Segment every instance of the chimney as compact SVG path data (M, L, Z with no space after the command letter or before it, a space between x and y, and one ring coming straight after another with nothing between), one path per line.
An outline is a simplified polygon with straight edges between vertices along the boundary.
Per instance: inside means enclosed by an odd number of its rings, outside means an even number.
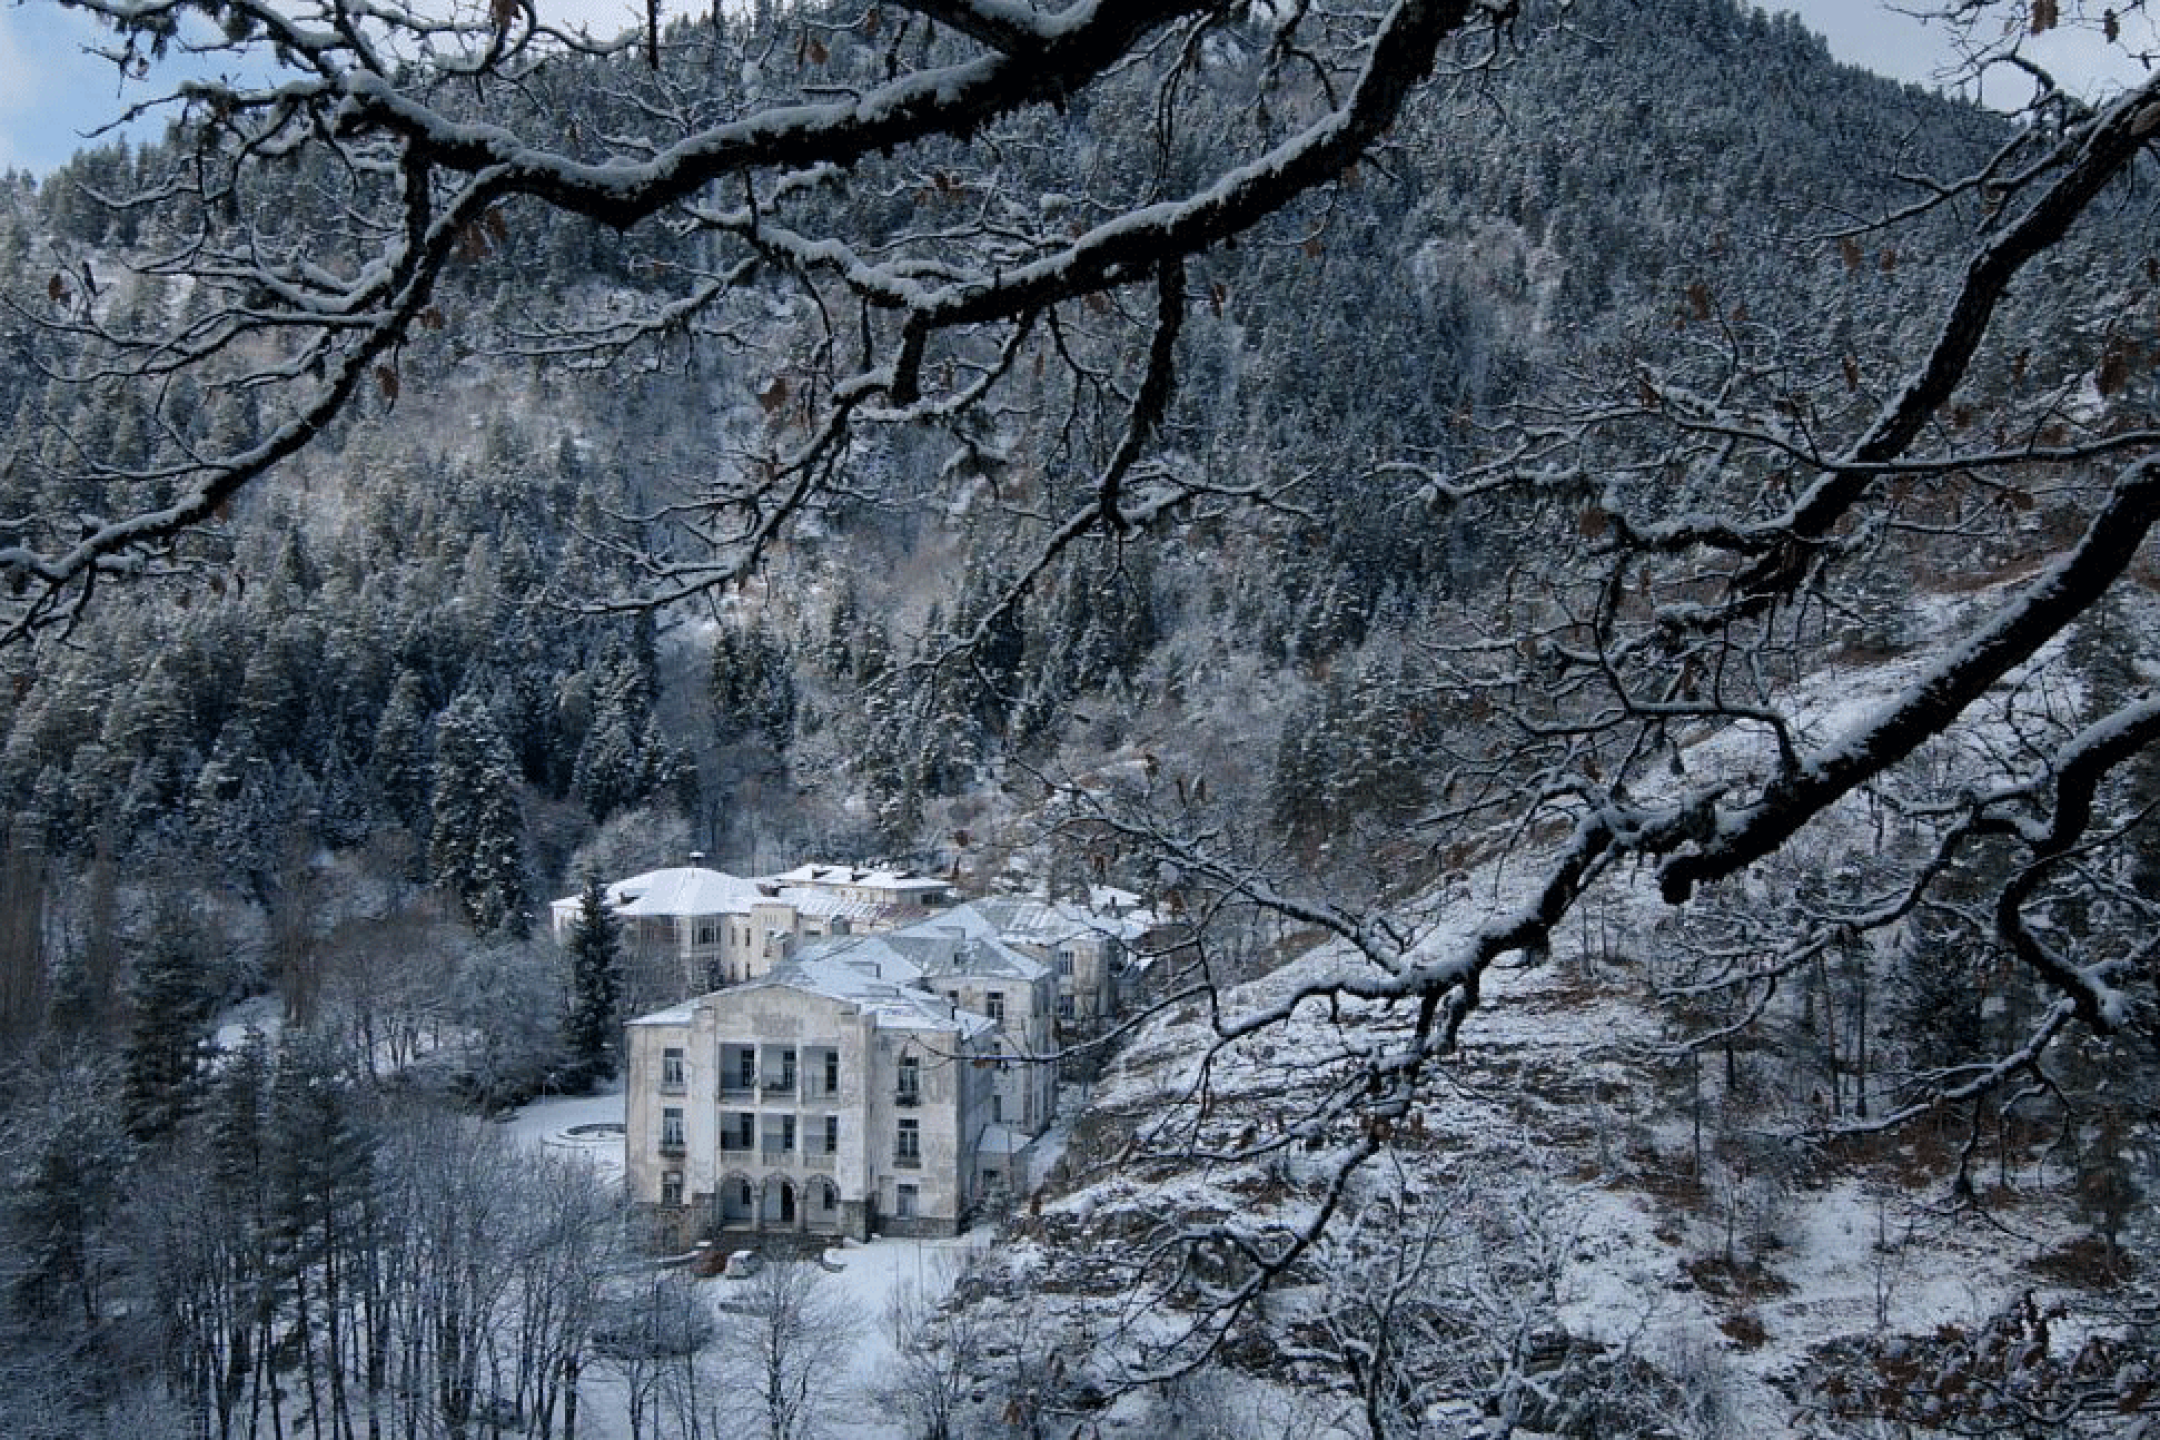
M692 868L703 868L707 857L704 851L693 850L689 855L689 863Z

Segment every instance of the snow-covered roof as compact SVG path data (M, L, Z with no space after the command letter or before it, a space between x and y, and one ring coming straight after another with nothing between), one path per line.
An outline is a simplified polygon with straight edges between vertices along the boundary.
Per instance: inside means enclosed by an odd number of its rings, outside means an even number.
M873 921L886 914L890 907L878 902L848 899L828 892L796 887L778 887L777 896L804 915L834 916L856 921Z
M988 934L972 934L959 927L938 925L941 916L905 931L829 940L813 944L801 954L803 958L826 960L851 966L887 981L918 984L941 978L983 977L1031 983L1048 974L1046 966Z
M1014 1155L1027 1151L1034 1138L1001 1123L994 1122L985 1126L977 1142L978 1153Z
M723 994L739 994L763 988L785 988L857 1006L881 1029L936 1031L972 1039L996 1029L988 1018L957 1008L943 998L908 981L884 979L842 959L813 957L791 960L758 979Z
M1049 947L1080 937L1105 937L1132 938L1132 921L1097 915L1073 905L1027 896L990 896L962 904L895 933L906 935L927 933L938 927L957 927L972 936L1034 944Z
M754 883L726 873L699 867L675 867L651 871L611 883L605 892L611 905L623 916L660 917L747 913L753 901L764 897Z
M693 1023L696 1006L696 1001L686 1001L670 1007L631 1019L626 1023L630 1025L661 1026L683 1026Z
M892 869L806 863L784 873L765 878L780 885L825 886L846 886L881 890L897 894L942 893L952 888L949 881Z
M1088 906L1093 911L1116 915L1141 908L1143 899L1138 893L1107 885L1090 885L1089 890Z
M1091 921L1096 927L1128 941L1137 939L1165 921L1159 913L1144 906L1142 897L1135 892L1108 886L1090 886L1088 908Z
M757 903L784 903L803 914L868 920L882 911L873 903L847 900L822 890L793 888L770 881L751 880L703 867L670 867L643 873L608 884L604 892L618 915L637 918L665 918L748 914ZM575 911L582 898L575 895L552 901L552 908L559 912Z

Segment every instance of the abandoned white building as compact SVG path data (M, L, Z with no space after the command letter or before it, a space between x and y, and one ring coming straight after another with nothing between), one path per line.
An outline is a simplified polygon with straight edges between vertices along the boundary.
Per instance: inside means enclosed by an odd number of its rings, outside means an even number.
M790 955L800 941L854 933L896 923L888 907L821 889L792 887L774 880L749 880L698 865L654 870L609 884L604 893L624 925L625 956L632 971L658 968L667 978L662 994L699 992L761 976ZM552 931L558 943L566 943L579 915L580 897L574 895L551 902Z
M1054 1066L1024 1057L1049 1048L1054 991L1047 968L1004 945L949 935L844 939L811 946L763 976L634 1020L628 1026L626 1157L630 1196L671 1245L729 1232L953 1234L981 1204L1007 1196L1023 1181L1030 1140L1055 1114Z
M1028 1186L1037 1140L1056 1116L1059 1047L1069 1035L1095 1033L1115 1016L1122 951L1120 918L1038 899L996 897L932 912L953 897L947 882L890 870L811 864L753 881L698 867L652 871L606 887L636 952L665 955L683 990L704 994L629 1022L626 1047L627 1168L630 1197L673 1245L724 1232L951 1233L978 1207L1003 1201ZM580 906L576 896L553 903L557 939L568 939Z
M992 896L963 903L895 933L906 935L956 928L974 938L993 938L1049 967L1054 977L1059 1031L1063 1037L1096 1033L1113 1019L1118 1006L1118 980L1125 949L1120 933L1127 927L1115 916L1100 915L1071 904L1023 896Z
M920 918L927 912L951 904L956 897L951 882L896 869L839 865L810 862L784 873L764 878L764 882L801 891L823 893L853 903L877 906L895 925Z
M942 922L951 910L904 931L819 944L804 954L833 959L890 979L913 974L915 984L965 1010L987 1017L997 1026L998 1058L990 1100L992 1121L1013 1133L991 1138L1011 1149L1010 1181L1024 1184L1025 1142L1047 1128L1056 1115L1056 991L1051 967L991 936L973 935Z

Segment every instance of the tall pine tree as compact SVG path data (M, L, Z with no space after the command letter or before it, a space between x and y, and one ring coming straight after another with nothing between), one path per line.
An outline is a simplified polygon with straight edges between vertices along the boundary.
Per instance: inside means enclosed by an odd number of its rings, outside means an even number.
M387 810L416 833L426 822L430 785L426 697L423 679L409 669L400 672L389 698L379 716L367 772Z
M564 1031L571 1081L582 1087L611 1078L618 1071L622 958L619 923L596 873L587 873L581 894L579 913L570 937L571 989Z
M429 854L429 879L453 896L462 915L477 933L524 934L527 891L515 762L483 699L467 690L446 708L437 724Z
M212 1001L205 969L199 932L187 918L167 911L154 918L152 934L136 968L130 988L131 1018L125 1057L123 1116L128 1133L138 1141L151 1142L169 1135L195 1106L202 1078Z

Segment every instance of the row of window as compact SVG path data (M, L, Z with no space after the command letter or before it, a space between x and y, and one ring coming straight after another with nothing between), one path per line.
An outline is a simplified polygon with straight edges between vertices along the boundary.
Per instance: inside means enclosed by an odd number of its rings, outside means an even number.
M904 1055L897 1062L896 1099L907 1106L919 1103L922 1091L920 1056ZM777 1071L767 1076L763 1089L774 1092L793 1092L799 1083L794 1050L781 1052ZM663 1050L661 1084L664 1089L682 1090L686 1082L685 1051L671 1046ZM836 1051L824 1051L819 1084L812 1085L812 1094L834 1095L839 1090L839 1057ZM743 1051L731 1084L723 1080L725 1088L750 1092L759 1088L753 1054Z
M722 923L713 919L699 919L693 925L694 945L701 947L709 947L722 943ZM733 944L739 948L747 948L750 943L750 930L748 926L739 924L734 927Z
M778 1129L765 1129L762 1146L758 1142L757 1115L747 1112L728 1112L721 1117L720 1147L723 1152L742 1152L757 1148L772 1152L793 1152L797 1147L798 1124L796 1115L784 1114L769 1118L778 1122ZM841 1117L837 1115L816 1117L803 1148L806 1154L836 1154L839 1147Z
M726 1053L722 1084L724 1088L749 1091L760 1088L756 1052L746 1047L729 1047ZM767 1091L794 1091L798 1084L797 1052L791 1048L778 1052L776 1061L768 1065L763 1087ZM678 1090L686 1084L686 1053L681 1047L665 1047L662 1053L661 1086ZM811 1074L822 1085L813 1084L813 1093L834 1094L839 1089L840 1068L838 1051L829 1049L821 1052L821 1062Z
M661 1178L660 1204L669 1207L681 1207L684 1197L684 1177L681 1171L664 1171ZM796 1194L792 1185L782 1181L782 1188L776 1192L776 1218L785 1224L795 1219ZM838 1207L838 1193L828 1186L823 1188L813 1187L811 1194L813 1207L817 1213L830 1216ZM756 1197L748 1180L738 1180L731 1198L736 1211L746 1213L753 1209ZM914 1214L917 1201L917 1186L901 1185L897 1187L898 1213L905 1217Z
M796 1152L798 1132L797 1117L791 1114L778 1116L779 1128L766 1130L762 1146L759 1142L756 1114L746 1112L730 1112L722 1116L719 1147L723 1153L739 1153L758 1149L773 1155ZM918 1168L922 1162L920 1120L905 1116L896 1122L894 1164L908 1168ZM820 1122L807 1139L802 1153L813 1155L836 1155L840 1147L840 1115L816 1117ZM659 1147L663 1153L681 1153L686 1147L685 1112L677 1106L662 1109Z
M922 1103L922 1069L920 1057L905 1054L898 1059L896 1069L895 1102L908 1108ZM778 1072L767 1077L763 1088L769 1093L790 1094L796 1091L798 1078L793 1050L782 1052ZM809 1093L812 1098L836 1094L839 1086L839 1058L836 1051L823 1051L822 1074L814 1078ZM671 1047L663 1051L661 1084L664 1090L681 1091L685 1085L684 1051ZM745 1051L733 1085L723 1085L728 1090L747 1092L758 1090L757 1077L749 1052Z
M1006 1018L1006 997L1003 991L985 991L982 1013L993 1021L1003 1025ZM962 1004L961 993L956 989L950 989L942 992L947 1000L956 1006Z
M684 1196L684 1178L682 1172L671 1170L662 1174L660 1204L669 1207L681 1207ZM902 1183L895 1186L895 1214L903 1219L918 1214L919 1186ZM741 1211L748 1211L756 1204L749 1181L738 1181L733 1203ZM793 1220L793 1192L784 1189L780 1194L779 1218L784 1222ZM829 1212L834 1208L837 1197L833 1191L812 1192L822 1211Z

